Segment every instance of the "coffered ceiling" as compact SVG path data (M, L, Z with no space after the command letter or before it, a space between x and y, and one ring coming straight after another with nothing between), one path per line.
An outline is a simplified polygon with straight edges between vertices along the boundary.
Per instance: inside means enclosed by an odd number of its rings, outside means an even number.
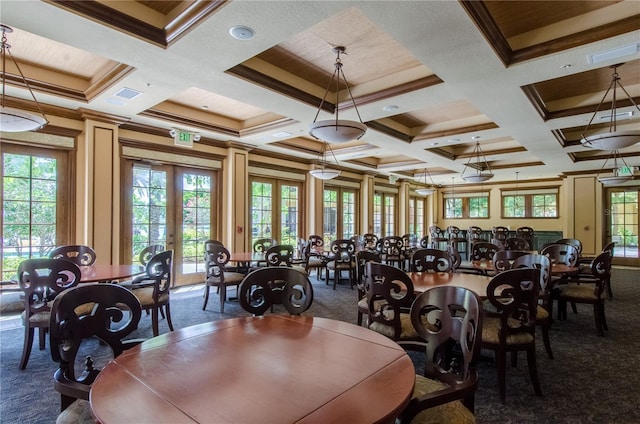
M526 180L537 180L599 171L610 153L581 147L580 136L610 84L613 64L625 63L616 69L625 89L640 105L640 3L636 0L610 1L157 1L2 1L2 23L15 29L8 37L14 54L46 113L63 116L89 111L117 119L123 127L168 135L172 127L201 133L201 143L229 143L313 162L323 145L308 135L308 125L313 121L332 74L336 57L332 47L346 46L342 67L361 117L369 129L362 139L332 146L341 167L419 180L426 167L437 184L462 183L460 177L478 139L497 181ZM330 88L318 119L329 119L337 104L341 119L359 119L343 83L338 94ZM640 129L640 112L618 92L618 128ZM9 67L7 93L11 96L9 105L24 105L29 96ZM234 26L248 26L256 32L252 40L235 40L228 31ZM620 151L629 165L640 166L640 144ZM611 99L608 95L594 122L603 127Z

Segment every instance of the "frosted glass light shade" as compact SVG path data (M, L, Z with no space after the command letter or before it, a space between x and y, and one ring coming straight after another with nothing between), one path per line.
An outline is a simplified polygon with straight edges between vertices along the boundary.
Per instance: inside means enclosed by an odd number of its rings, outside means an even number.
M316 178L323 180L329 180L338 177L341 173L341 171L332 169L316 169L309 171L310 175Z
M461 178L465 180L466 182L477 183L483 182L493 178L494 174L489 172L482 172L473 174L466 175L462 175Z
M416 189L416 193L420 194L421 195L430 195L434 193L436 189L432 188L422 188L420 189Z
M0 124L0 131L9 132L23 132L41 129L43 127L49 122L41 116L19 109L8 107L1 107Z
M349 120L324 120L311 123L309 134L316 139L319 140L331 143L345 143L350 141L359 139L366 133L367 127L361 122Z
M603 150L617 150L628 147L640 142L640 131L634 130L629 130L625 131L619 131L597 134L586 137L580 140L583 146Z

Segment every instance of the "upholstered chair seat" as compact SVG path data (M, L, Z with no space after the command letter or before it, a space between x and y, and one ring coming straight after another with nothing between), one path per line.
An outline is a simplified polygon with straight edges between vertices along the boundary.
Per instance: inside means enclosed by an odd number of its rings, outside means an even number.
M475 416L469 409L465 407L461 400L455 400L450 402L435 406L421 411L412 419L411 424L427 423L432 424L471 424L476 422ZM441 381L428 378L421 375L417 374L413 394L413 398L415 398L449 388L450 386Z
M400 316L401 330L400 335L400 339L414 339L418 337L417 333L411 322L410 314L406 313L401 313ZM393 339L395 334L395 329L393 325L389 325L379 322L372 322L369 326L370 329L386 336ZM384 311L383 313L387 318L388 320L392 320L393 311Z
M98 423L97 419L92 415L89 401L82 399L77 399L63 411L58 416L56 420L56 424L94 424Z
M500 344L499 336L501 324L500 318L489 317L485 317L483 326L482 339L483 342L494 344ZM506 345L517 345L531 343L535 340L533 334L522 332L524 333L516 333L508 334L506 338ZM517 320L511 320L513 326L517 325Z

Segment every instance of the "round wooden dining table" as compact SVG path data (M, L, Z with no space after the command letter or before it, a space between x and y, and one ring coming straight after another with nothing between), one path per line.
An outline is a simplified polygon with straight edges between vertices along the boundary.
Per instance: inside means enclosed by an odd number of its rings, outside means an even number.
M447 286L464 287L476 293L481 298L486 298L486 290L487 286L491 280L491 277L484 275L467 273L445 272L407 272L412 281L415 293L421 293L435 286Z
M109 282L129 278L133 276L138 275L144 272L144 268L139 265L125 265L101 264L100 265L84 266L80 266L81 276L80 283L99 282Z
M205 323L180 329L148 340L114 359L101 371L90 392L91 408L98 420L103 424L143 422L164 423L391 423L402 411L412 396L415 379L414 365L404 350L393 341L368 329L345 322L323 318L302 316L269 315L261 317L244 317Z

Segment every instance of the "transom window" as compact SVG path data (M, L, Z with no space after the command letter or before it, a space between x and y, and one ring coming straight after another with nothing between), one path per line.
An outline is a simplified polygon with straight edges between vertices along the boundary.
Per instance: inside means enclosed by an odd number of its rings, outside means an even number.
M356 234L356 218L357 214L356 205L356 191L352 189L341 188L337 187L325 187L323 194L323 232L325 245L329 245L333 241L337 239L346 239L350 238Z
M553 188L544 188L531 190L505 191L501 192L502 200L502 218L558 218L558 188Z
M489 218L489 196L487 192L463 193L456 193L455 194L451 193L443 193L444 203L444 218Z

